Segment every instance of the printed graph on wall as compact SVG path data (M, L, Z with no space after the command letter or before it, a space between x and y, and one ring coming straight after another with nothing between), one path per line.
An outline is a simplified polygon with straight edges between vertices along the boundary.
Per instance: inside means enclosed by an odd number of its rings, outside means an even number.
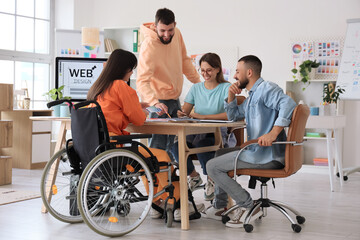
M343 48L344 40L341 36L338 38L330 38L316 39L296 40L292 42L291 47L291 51L293 62L293 67L296 68L304 61L310 59L320 63L320 65L316 72L315 78L320 79L336 79L339 71L341 56L341 52Z

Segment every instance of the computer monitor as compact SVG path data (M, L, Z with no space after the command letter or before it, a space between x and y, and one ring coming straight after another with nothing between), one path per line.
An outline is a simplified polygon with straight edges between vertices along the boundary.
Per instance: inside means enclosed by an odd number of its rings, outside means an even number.
M103 63L107 61L107 58L86 58L64 57L56 57L56 68L55 87L57 88L64 85L63 96L70 96L72 101L82 101L86 100L87 93L92 85L97 79L101 73L104 65Z

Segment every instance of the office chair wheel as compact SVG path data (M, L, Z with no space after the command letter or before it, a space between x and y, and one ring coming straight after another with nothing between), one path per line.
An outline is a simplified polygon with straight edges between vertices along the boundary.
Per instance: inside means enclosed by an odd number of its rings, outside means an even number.
M253 225L251 224L244 224L244 227L245 231L249 233L253 231Z
M225 224L230 220L230 217L226 215L227 216L222 216L222 223Z
M305 222L305 218L302 216L296 216L297 221L299 224L303 224Z
M165 222L166 220L166 225L168 228L172 227L173 219L174 219L174 215L172 209L167 209L166 212L166 217Z
M292 228L294 232L298 233L301 232L301 228L302 229L300 225L296 224L292 224Z
M47 210L52 216L61 221L68 223L75 223L82 222L82 218L78 210L76 198L77 187L79 179L79 175L74 174L70 166L70 162L65 149L62 149L53 155L52 157L46 165L43 171L40 186L42 201ZM59 170L55 171L57 165Z
M99 234L110 237L116 237L124 235L136 229L145 219L151 207L154 191L152 175L149 168L143 159L135 153L126 149L112 149L104 152L96 156L87 166L83 171L78 187L79 191L77 196L80 212L86 224L93 230ZM98 200L94 207L89 206L89 196L97 197ZM93 208L104 209L95 214Z
M347 176L343 176L343 180L346 181L348 180L348 177ZM335 174L337 175L335 176L340 177L340 174L338 173Z

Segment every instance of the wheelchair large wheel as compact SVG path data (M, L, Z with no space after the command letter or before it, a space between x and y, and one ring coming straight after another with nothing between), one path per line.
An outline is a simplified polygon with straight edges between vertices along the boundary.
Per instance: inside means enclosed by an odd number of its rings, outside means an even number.
M142 158L133 152L125 149L112 149L104 152L95 157L87 166L84 170L80 179L78 195L79 210L84 220L91 229L102 235L111 237L122 236L136 229L145 219L151 207L153 199L153 181L151 173L148 166ZM97 199L95 204L91 199Z
M46 165L43 172L41 180L41 196L44 204L48 212L58 220L69 223L73 223L82 222L82 218L78 210L76 198L77 196L76 192L79 175L72 174L69 160L65 149L62 149L55 154Z

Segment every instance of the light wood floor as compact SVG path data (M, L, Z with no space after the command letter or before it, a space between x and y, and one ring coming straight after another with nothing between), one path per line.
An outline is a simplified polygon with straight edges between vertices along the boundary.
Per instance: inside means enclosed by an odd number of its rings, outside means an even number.
M187 231L181 231L179 223L174 223L172 228L166 228L162 220L149 219L136 230L122 238L127 239L145 239L149 240L170 239L194 239L199 240L222 239L269 239L286 240L290 239L301 240L305 239L314 240L330 239L343 240L360 240L360 173L356 173L349 176L349 180L340 188L339 179L335 183L335 192L330 192L328 172L326 167L305 166L298 173L286 179L276 179L276 189L269 185L269 197L273 199L287 203L299 211L306 217L306 221L303 225L301 233L294 233L287 219L278 212L272 209L268 210L268 216L256 222L252 233L247 233L242 229L228 229L221 222L202 218L190 222L191 229ZM21 240L34 239L39 240L46 239L70 239L74 240L81 239L102 239L106 238L95 233L83 223L70 225L60 222L48 214L40 213L41 203L41 198L0 206L0 239L12 239ZM25 189L39 191L39 186L41 170L27 170L13 169L13 184L0 187L4 188ZM201 190L195 192L196 202L204 202ZM247 187L247 176L239 177L239 182ZM249 191L256 199L259 195L258 185L256 190Z

